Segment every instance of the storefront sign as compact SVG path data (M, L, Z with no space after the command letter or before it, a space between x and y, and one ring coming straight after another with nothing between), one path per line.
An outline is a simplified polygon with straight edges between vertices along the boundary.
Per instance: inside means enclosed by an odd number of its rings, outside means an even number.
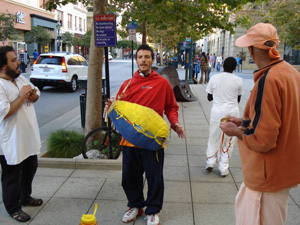
M96 47L103 47L116 46L116 22L115 15L111 14L103 14L101 15L95 15L94 17L95 31L95 43Z
M20 12L20 11L16 13L16 23L26 24L25 23L24 18L26 15L26 13Z

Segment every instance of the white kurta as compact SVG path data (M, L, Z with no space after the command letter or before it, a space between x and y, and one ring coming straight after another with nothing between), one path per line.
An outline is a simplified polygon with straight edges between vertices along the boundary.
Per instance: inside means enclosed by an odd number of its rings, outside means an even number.
M19 90L25 85L29 84L33 86L24 76L20 75L19 77L15 79L16 83L18 87L15 86L11 81L0 78L0 155L4 155L6 159L8 165L15 165L21 163L22 161L30 156L35 155L40 153L41 143L38 124L37 122L35 110L33 104L27 105L27 101L20 107L16 113L4 119L10 109L10 103L16 100L19 96ZM38 96L40 92L36 86L37 92Z
M224 171L228 169L229 165L229 160L234 144L236 141L235 137L231 138L225 135L224 138L223 145L220 149L222 134L220 127L219 129L220 120L225 117L229 114L236 117L239 117L239 111L237 99L238 95L243 95L243 88L242 79L238 77L231 73L224 72L216 75L212 76L206 88L206 92L213 95L213 105L211 111L210 125L208 146L206 151L207 159L207 164L212 166L216 163L217 157L220 159L219 164L219 170Z

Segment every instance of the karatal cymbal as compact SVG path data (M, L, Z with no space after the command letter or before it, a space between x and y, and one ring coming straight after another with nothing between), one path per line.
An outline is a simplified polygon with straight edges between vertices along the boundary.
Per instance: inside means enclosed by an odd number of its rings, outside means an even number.
M227 118L223 118L219 121L222 122L228 122L231 121Z

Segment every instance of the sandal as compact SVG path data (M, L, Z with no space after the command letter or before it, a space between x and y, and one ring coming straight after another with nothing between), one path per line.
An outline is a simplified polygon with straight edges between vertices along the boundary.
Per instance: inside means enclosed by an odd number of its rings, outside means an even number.
M22 202L22 206L33 206L33 207L42 205L43 204L43 200L41 199L39 199L31 197L30 198L27 202L23 203Z
M10 214L10 216L14 219L19 222L25 222L30 220L32 218L29 215L20 209L20 210L14 213Z

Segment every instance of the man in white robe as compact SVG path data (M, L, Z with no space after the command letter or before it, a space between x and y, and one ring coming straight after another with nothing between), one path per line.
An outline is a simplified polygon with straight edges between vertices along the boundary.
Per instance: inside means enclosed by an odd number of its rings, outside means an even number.
M43 203L42 199L38 199L31 197L32 182L37 169L37 156L40 152L41 143L40 138L39 129L34 108L32 103L36 102L39 98L40 91L29 82L24 76L20 75L19 62L13 48L9 46L0 47L0 160L2 171L2 177L1 175L3 201L6 209L10 216L19 222L25 222L31 219L29 215L22 211L22 205L31 206L39 206Z
M239 115L239 111L238 104L243 93L243 88L242 79L231 73L236 69L236 60L232 57L228 57L224 62L224 72L213 76L209 81L206 90L208 94L208 100L211 101L213 100L213 105L211 111L210 122L209 137L207 149L206 154L206 170L211 171L214 167L217 162L217 159L219 159L219 165L218 169L223 177L227 176L229 172L229 162L233 147L236 141L236 137L228 137L227 135L223 135L219 127L221 119L225 117L229 114L237 116Z

